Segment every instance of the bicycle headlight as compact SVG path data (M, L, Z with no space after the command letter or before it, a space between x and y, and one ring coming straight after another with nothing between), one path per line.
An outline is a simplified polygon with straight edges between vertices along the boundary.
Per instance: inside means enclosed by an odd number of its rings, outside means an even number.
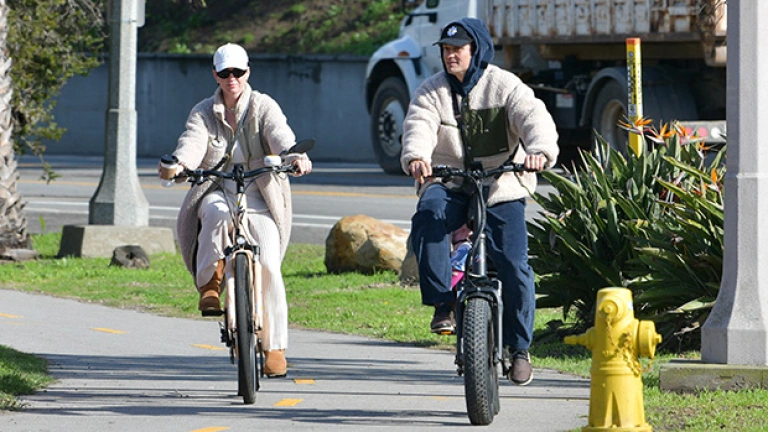
M241 246L246 244L246 240L244 236L238 236L236 239L236 243Z
M269 155L265 156L264 161L265 165L271 167L276 167L281 165L282 163L282 159L280 156L276 155Z

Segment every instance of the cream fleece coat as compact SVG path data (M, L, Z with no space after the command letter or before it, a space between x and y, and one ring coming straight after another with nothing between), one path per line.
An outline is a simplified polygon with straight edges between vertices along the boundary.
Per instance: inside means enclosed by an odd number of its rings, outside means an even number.
M548 160L546 168L551 168L556 161L559 151L557 142L558 136L554 122L542 101L536 98L531 88L522 82L517 76L494 65L489 65L468 95L470 110L505 107L507 116L507 137L510 151L491 156L475 159L483 164L484 170L499 167L514 151L520 138L524 143L516 153L514 160L519 163L523 162L526 154L542 153ZM441 165L464 168L464 154L461 136L454 112L450 86L445 72L439 72L426 80L418 87L411 102L404 122L403 149L401 155L401 167L409 174L408 164L413 160L422 160L434 166ZM488 198L489 205L515 200L528 196L536 187L536 173L505 173L491 185ZM430 183L417 184L419 196ZM460 107L462 96L457 96Z
M279 106L271 97L253 90L246 84L244 91L239 99L236 111L239 127L240 144L248 161L246 171L264 167L265 148L272 154L278 154L296 144L295 135L287 124L287 120ZM221 90L217 88L213 96L198 103L190 112L183 132L173 153L184 167L191 169L213 169L225 155L229 161L232 155L226 155L228 144L235 139L235 133L225 120L225 108ZM290 187L286 174L273 173L258 177L256 183L278 228L280 239L280 257L284 256L290 236L292 219L292 207ZM197 208L203 196L212 189L214 183L209 181L199 186L193 184L181 206L177 223L177 233L180 249L187 268L194 277L196 273L195 262L198 228ZM285 159L289 162L297 158L307 158L307 155L290 155ZM227 171L230 167L226 161L218 170Z

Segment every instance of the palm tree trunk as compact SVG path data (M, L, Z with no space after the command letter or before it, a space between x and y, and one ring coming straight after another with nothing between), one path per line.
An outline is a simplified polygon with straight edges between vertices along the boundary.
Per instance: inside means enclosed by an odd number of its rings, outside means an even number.
M27 230L27 221L23 211L25 205L17 189L17 183L19 178L12 140L12 116L11 99L12 91L10 71L11 63L7 46L8 25L7 21L8 9L6 0L0 0L0 259L13 259L19 255L12 250L26 249L30 248L30 239Z

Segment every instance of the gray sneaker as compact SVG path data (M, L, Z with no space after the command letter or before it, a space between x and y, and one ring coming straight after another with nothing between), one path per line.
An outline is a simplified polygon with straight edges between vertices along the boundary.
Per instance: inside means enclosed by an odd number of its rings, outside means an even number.
M532 366L530 360L530 355L527 350L517 349L511 349L507 348L508 352L508 358L511 364L508 374L508 379L514 384L522 386L528 385L533 380Z

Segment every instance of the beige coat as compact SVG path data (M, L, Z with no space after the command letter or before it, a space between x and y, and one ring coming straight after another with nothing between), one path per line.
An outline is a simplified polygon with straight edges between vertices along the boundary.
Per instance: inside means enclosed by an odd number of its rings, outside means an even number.
M212 169L226 156L227 160L218 170L228 171L230 155L225 154L236 134L225 120L225 107L220 88L212 96L198 103L191 111L187 120L185 130L179 138L174 154L182 165L190 169ZM253 90L247 83L236 110L241 145L248 162L247 171L262 167L266 148L270 154L278 154L295 144L295 135L287 124L287 120L279 106L271 97ZM290 236L292 219L292 207L290 186L286 175L273 173L256 178L256 183L278 228L280 236L280 257L284 256ZM195 257L197 245L198 224L197 209L201 199L214 186L211 181L199 186L192 185L180 209L177 225L177 236L184 261L191 274L195 276ZM291 155L286 159L306 158L306 155Z
M527 154L540 153L546 156L548 162L546 168L551 168L557 160L559 149L557 142L558 136L554 122L542 101L536 98L532 90L515 75L490 64L469 94L469 110L505 107L507 116L506 126L509 151L477 159L486 170L500 166L516 148L519 138L526 144L515 154L515 162L521 163ZM408 165L413 160L422 160L433 166L441 165L464 168L464 154L462 140L454 112L450 86L445 73L440 72L425 80L416 91L404 122L403 149L401 156L401 164L404 171L409 174ZM534 191L536 186L536 175L532 173L519 174L506 173L489 187L488 205L520 199ZM429 183L425 184L418 189L420 195Z

